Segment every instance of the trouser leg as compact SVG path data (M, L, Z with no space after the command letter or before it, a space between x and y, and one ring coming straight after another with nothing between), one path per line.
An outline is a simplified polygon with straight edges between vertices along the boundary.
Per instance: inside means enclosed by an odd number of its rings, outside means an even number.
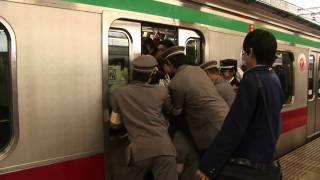
M177 152L177 162L183 164L183 169L180 176L179 180L195 180L195 173L198 167L199 156L194 144L193 143L190 138L185 135L180 131L176 131L173 137L173 142L176 148Z
M187 155L185 161L184 160L184 165L182 173L181 172L180 180L195 180L196 178L195 174L198 167L199 157L197 153L191 153Z
M134 162L132 162L130 166L130 174L128 175L128 179L133 180L143 180L145 176L147 171L151 169L152 159L149 159L140 161Z
M155 180L178 180L178 178L176 168L176 160L174 156L160 156L153 158L153 161L152 170Z

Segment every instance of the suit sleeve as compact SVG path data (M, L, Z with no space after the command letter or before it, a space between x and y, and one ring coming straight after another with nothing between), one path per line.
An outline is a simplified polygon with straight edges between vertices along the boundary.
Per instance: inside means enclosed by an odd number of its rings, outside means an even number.
M178 86L177 84L170 83L169 86L169 90L172 102L172 107L171 114L175 116L176 116L182 113L184 103L185 95L184 90L182 86Z
M199 169L209 177L213 177L217 175L241 142L242 139L246 131L248 124L254 113L257 97L258 90L252 78L248 77L241 81L239 90L235 100L224 122L221 130L204 155L201 159L199 166Z
M171 113L173 109L172 101L169 92L168 94L168 90L166 91L167 93L164 103L163 108L163 112L166 114L171 114Z

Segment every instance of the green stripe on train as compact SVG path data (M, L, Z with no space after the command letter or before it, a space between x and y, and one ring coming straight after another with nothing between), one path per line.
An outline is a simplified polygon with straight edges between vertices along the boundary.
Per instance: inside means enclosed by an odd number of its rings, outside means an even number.
M227 29L247 33L249 28L249 23L244 22L237 20L204 12L191 8L173 5L161 2L150 0L64 0L66 1L86 4L107 7L131 11L144 13L167 17L182 20L187 22L204 24ZM274 30L268 29L275 35L278 40L286 41L292 43L304 45L313 47L320 48L320 42L314 41L294 35Z

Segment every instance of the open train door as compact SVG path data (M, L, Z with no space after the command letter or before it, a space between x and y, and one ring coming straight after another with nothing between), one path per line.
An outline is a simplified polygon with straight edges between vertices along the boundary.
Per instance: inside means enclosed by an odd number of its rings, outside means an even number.
M308 79L308 93L307 91L308 99L308 123L307 128L308 138L310 138L314 137L320 133L320 52L318 52L312 51L309 58Z

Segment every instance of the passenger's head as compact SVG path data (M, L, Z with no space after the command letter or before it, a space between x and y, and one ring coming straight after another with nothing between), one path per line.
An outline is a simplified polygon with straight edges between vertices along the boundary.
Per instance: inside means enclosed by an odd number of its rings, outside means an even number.
M146 55L150 54L154 51L155 47L155 45L154 41L150 38L144 38L142 42L142 47L141 54Z
M233 59L225 59L220 61L220 70L221 74L224 79L229 80L235 76L236 74L237 64L237 60Z
M155 52L155 57L157 57L158 58L163 52L169 48L174 46L173 42L169 40L162 40L164 41L160 41L157 46Z
M276 38L269 32L264 30L258 29L255 30L247 34L243 43L244 59L245 63L248 67L249 68L254 66L258 64L263 65L265 65L271 67L274 62L276 58L276 53L277 45Z
M185 54L185 48L182 46L174 46L170 48L169 48L161 54L159 60L163 65L163 70L167 73L172 73L181 66L187 63L187 58Z
M157 61L153 56L149 55L142 55L133 60L132 66L133 65L132 79L133 81L148 82L148 81L151 77L151 76L156 69L157 65L158 65Z
M207 74L209 78L213 81L214 81L220 77L220 74L218 66L218 62L214 60L212 61L211 61L201 64L200 66Z

